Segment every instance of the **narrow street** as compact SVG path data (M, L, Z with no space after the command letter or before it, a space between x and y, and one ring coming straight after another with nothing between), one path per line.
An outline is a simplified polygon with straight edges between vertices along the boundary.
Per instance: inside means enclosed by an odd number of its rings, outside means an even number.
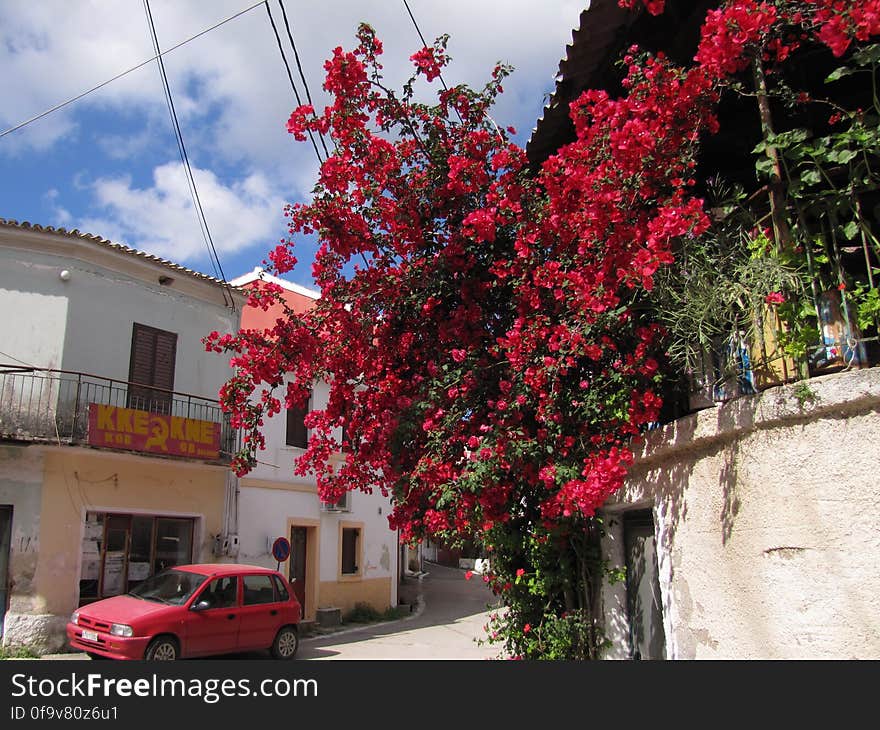
M415 589L421 589L422 608L416 615L396 622L370 626L303 640L298 655L299 660L349 659L394 660L469 659L477 660L498 658L500 647L496 645L478 645L476 639L485 637L484 627L491 611L486 607L495 603L495 597L478 574L466 581L463 571L434 564L425 564L426 575L421 581L409 580L420 584Z
M421 596L414 615L396 621L342 630L330 634L302 639L296 660L350 659L355 660L412 660L451 659L478 660L499 658L500 648L496 645L478 645L476 639L485 637L484 628L496 598L477 573L469 580L464 579L464 571L433 564L425 564L426 575L420 580L409 577L403 589L408 596ZM240 660L268 659L268 652L248 652L214 658ZM83 652L46 655L43 659L89 659Z

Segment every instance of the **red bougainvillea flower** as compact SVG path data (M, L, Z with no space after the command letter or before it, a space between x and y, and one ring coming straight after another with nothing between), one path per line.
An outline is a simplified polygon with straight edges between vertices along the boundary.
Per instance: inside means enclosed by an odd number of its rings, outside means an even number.
M270 286L251 295L250 305L280 312L272 327L229 334L213 333L204 342L209 350L229 352L235 374L219 394L232 426L244 430L244 448L232 464L239 476L254 466L265 444L264 418L307 403L312 383L327 383L329 402L308 415L309 444L294 466L296 475L314 474L320 499L333 503L354 488L392 498L389 526L407 543L425 538L478 539L493 553L493 575L482 579L511 602L527 592L510 582L534 570L524 541L542 539L549 552L575 535L623 484L633 460L632 441L660 417L663 334L641 306L686 236L700 236L711 225L695 179L702 140L720 129L716 114L723 91L753 64L789 62L797 42L823 43L835 56L880 33L880 0L725 0L707 11L695 57L685 65L635 48L626 53L620 93L589 89L569 107L574 135L536 170L488 114L509 69L499 65L481 91L459 86L437 91L436 105L416 101L411 83L398 95L382 86L380 44L369 26L361 27L354 51L336 48L326 65L325 89L333 102L320 111L304 105L290 115L287 128L296 139L328 134L333 152L323 162L312 198L285 210L290 236L269 254L271 273L284 274L296 267L295 242L319 237L311 274L322 295L307 312L290 312ZM441 42L414 53L415 76L435 80L448 60ZM536 595L527 613L512 611L506 634L522 641L521 615L536 619L550 602ZM663 0L620 0L621 5L651 14L663 12ZM764 300L772 306L784 303L783 292L769 292Z
M427 80L431 81L440 76L442 61L437 58L437 52L435 48L424 47L410 57L419 72L424 74Z

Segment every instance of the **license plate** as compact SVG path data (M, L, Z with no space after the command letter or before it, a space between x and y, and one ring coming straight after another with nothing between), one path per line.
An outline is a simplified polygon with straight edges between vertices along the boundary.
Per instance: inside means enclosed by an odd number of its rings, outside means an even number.
M83 629L82 634L82 638L86 640L93 641L98 641L98 636L97 632L85 629Z

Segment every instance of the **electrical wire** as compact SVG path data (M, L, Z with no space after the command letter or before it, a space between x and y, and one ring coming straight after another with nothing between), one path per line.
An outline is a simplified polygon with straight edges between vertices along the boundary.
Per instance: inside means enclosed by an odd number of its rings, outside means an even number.
M403 0L404 4L415 29L425 49L429 47L421 31L407 0ZM438 77L442 86L445 91L449 90L442 75L438 70ZM464 123L462 118L457 108L453 107L461 123Z
M294 82L292 73L273 17L267 0L263 1L275 36L279 51L285 66L292 90L299 107L304 105ZM312 130L308 129L308 134L320 166L324 162L318 149ZM326 153L326 145L324 148Z
M175 136L197 215L216 276L226 284L226 289L230 289L226 280L202 206L183 139L160 49L155 27L148 0L144 0L144 5L150 27L151 36L154 46L167 103L175 132ZM235 304L230 290L229 302L226 302L226 293L224 290L224 302L234 310Z
M51 108L0 133L0 138L26 126L102 88L112 82L150 63L213 30L231 21L263 4L264 0L244 9L208 28L188 38L163 52L144 61L81 93L52 107Z
M277 0L281 9L287 34L293 50L297 67L300 75L309 105L314 108L308 84L301 64L300 59L283 2L283 0ZM326 146L323 135L319 130L319 137L326 156L329 157L329 153Z
M403 0L405 6L410 18L421 41L424 47L429 47L411 10L407 0ZM444 88L446 88L445 83L444 84L441 76L441 83L443 83Z

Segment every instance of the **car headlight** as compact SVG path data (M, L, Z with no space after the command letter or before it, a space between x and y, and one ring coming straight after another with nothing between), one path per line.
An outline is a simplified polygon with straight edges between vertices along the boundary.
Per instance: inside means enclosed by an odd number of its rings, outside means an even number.
M79 621L79 615L78 611L76 611L72 613L70 620L72 624L77 625L78 625Z
M110 629L110 634L123 637L129 637L133 636L133 630L131 626L122 624L112 623Z

